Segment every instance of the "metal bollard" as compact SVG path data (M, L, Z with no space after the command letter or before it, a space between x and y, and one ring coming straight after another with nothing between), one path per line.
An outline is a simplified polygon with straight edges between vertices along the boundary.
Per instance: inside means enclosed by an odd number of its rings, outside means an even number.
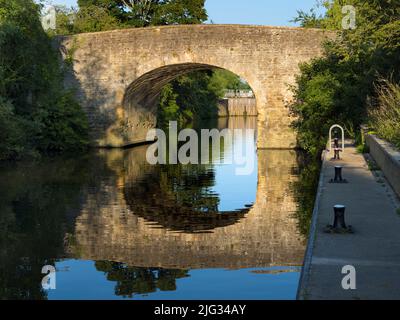
M343 167L341 166L336 166L335 169L335 176L334 181L336 182L340 182L338 181L342 182L343 180L342 175L342 171Z
M353 226L347 226L345 220L345 215L346 207L343 205L335 205L333 209L334 209L334 221L333 225L328 225L325 230L326 233L354 233L352 227Z
M334 208L334 221L333 228L337 229L340 223L341 228L343 229L347 229L347 227L345 221L345 213L346 207L342 205L335 205Z
M345 178L344 180L342 174L343 166L336 166L334 167L335 171L335 178L330 180L330 183L348 183L348 182Z

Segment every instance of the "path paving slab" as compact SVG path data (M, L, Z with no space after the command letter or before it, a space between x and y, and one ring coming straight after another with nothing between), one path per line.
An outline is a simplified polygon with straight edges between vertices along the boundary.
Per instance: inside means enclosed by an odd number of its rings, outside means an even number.
M318 209L314 214L314 227L310 236L309 252L306 256L305 267L300 285L298 299L315 300L329 300L400 299L400 217L395 210L400 207L397 198L382 174L369 170L368 165L363 155L357 153L355 147L348 145L341 161L331 161L332 154L327 153L322 170ZM333 206L339 204L346 206L346 223L354 228L354 234L332 234L323 232L326 226L333 223L334 215ZM347 265L351 265L355 267L357 274L356 280L357 290L343 290L342 279L346 276L342 274L342 268ZM343 166L343 178L348 180L349 184L333 184L328 182L334 177L334 168L337 164Z

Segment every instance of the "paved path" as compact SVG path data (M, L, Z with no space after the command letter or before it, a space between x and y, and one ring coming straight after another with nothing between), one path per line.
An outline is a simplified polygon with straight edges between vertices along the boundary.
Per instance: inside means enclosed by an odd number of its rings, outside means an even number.
M309 247L305 262L298 298L307 300L322 299L400 299L400 218L395 209L400 207L396 197L386 181L379 172L371 172L363 156L357 153L354 147L348 145L342 161L331 161L332 154L327 154L322 170L319 195L315 212ZM333 207L336 203L346 205L346 222L354 228L355 234L328 234L323 232L326 225L333 223ZM357 290L343 290L341 283L344 276L341 272L344 265L351 265L355 267L357 272ZM344 165L343 177L349 180L349 184L330 184L329 180L334 177L334 165Z

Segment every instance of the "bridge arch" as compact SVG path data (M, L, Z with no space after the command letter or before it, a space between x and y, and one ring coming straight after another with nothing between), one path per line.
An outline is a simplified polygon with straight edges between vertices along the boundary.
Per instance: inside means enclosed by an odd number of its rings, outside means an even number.
M217 69L230 71L247 81L243 76L232 71L219 66L197 63L181 63L161 66L150 71L137 78L126 88L122 103L125 121L127 122L126 126L136 128L129 131L130 133L128 140L134 143L139 143L143 142L143 138L149 129L156 127L157 101L163 87L175 79L186 74L197 71L208 70L213 70ZM248 82L254 94L257 98L257 92L253 89L252 84Z
M226 69L240 76L250 84L257 98L258 120L258 148L296 148L296 136L291 126L291 116L286 106L292 99L291 87L299 70L299 64L320 56L323 50L321 45L326 39L336 37L334 33L320 29L233 25L181 25L173 26L141 28L82 34L58 38L66 59L73 52L73 72L66 76L65 83L67 87L77 88L77 96L88 114L92 145L119 147L146 140L143 133L154 126L153 110L146 109L157 95L162 85L182 73L212 67Z

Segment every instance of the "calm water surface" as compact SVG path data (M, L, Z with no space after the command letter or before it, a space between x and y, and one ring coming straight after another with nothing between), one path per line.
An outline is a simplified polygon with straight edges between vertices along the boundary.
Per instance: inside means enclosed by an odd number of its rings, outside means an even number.
M232 150L221 149L219 158L213 158L214 163L209 165L149 165L146 161L147 146L126 150L102 150L74 159L44 159L39 163L0 164L0 299L295 299L306 242L319 165L305 161L304 156L296 151L255 150L255 138L250 137L243 141L233 141ZM236 166L217 163L238 149L238 143L251 144L255 172L246 176L235 175ZM206 124L201 128L256 128L256 118L226 118ZM55 265L57 270L55 290L42 290L41 285L43 265Z

